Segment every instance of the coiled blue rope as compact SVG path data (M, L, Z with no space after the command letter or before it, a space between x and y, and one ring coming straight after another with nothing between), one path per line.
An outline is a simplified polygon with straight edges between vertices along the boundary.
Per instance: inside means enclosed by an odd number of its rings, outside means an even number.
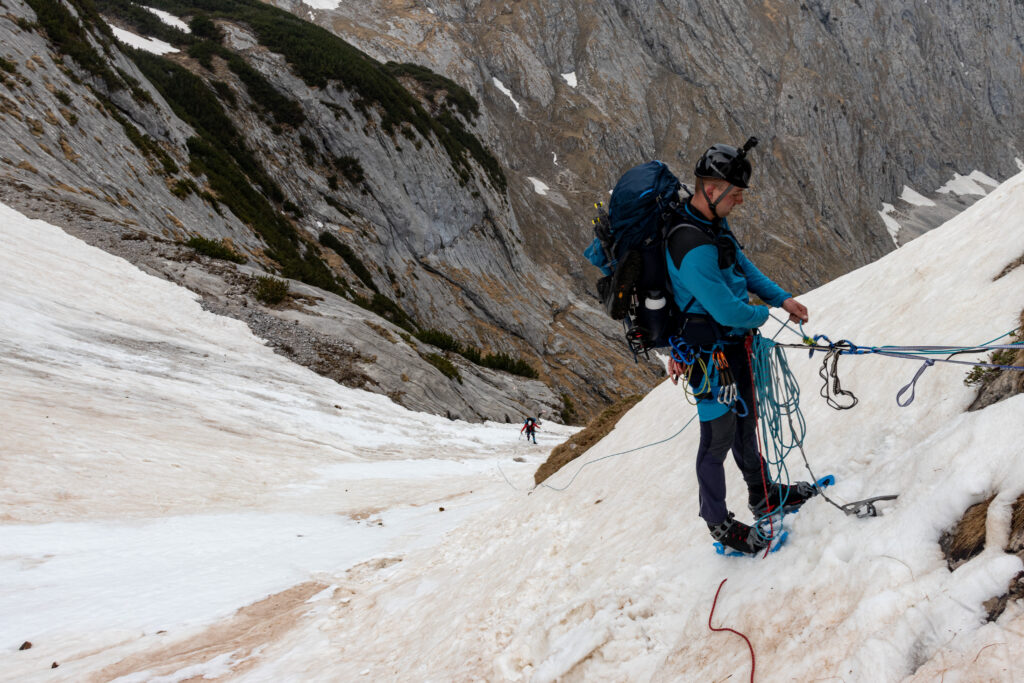
M763 456L767 465L766 480L770 490L772 484L789 486L790 477L786 459L793 450L801 449L806 435L806 421L799 407L800 397L799 385L789 366L782 347L774 342L759 335L754 335L751 347L751 366L753 371L756 412L764 451ZM767 538L764 529L772 515L777 516L777 512L771 512L754 521L755 527L763 537ZM772 532L776 537L781 531L782 517L778 516L780 528ZM786 504L787 491L780 502L780 508Z

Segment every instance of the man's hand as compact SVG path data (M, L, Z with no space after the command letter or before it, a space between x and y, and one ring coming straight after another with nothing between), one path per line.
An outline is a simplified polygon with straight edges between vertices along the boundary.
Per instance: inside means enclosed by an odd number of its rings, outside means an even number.
M782 308L790 314L790 322L796 323L800 322L805 323L809 321L808 309L794 298L788 298L782 303Z
M682 365L677 362L674 358L669 358L667 369L670 378L673 384L678 384L678 379L683 375L684 371Z

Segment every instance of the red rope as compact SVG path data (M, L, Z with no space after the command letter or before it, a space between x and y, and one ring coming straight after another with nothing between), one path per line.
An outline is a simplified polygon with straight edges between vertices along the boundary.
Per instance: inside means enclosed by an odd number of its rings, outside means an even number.
M746 642L750 651L752 663L750 678L751 683L753 683L756 663L755 654L750 640L743 634L731 628L726 627L718 628L714 627L711 623L719 595L719 594L727 579L723 579L719 586L715 596L711 611L709 615L708 624L709 629L715 632L727 631L736 634L743 638Z

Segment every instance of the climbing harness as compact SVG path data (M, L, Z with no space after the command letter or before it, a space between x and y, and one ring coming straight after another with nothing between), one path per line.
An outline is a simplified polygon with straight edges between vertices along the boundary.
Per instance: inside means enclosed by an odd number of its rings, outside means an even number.
M683 369L679 377L684 381L683 386L687 401L692 405L696 405L698 399L711 394L713 387L718 386L717 395L713 396L717 402L728 407L740 417L746 417L749 409L739 392L735 377L728 365L722 340L715 342L709 347L689 345L681 337L669 337L670 355ZM698 387L692 387L690 382L694 368L699 369L702 378Z

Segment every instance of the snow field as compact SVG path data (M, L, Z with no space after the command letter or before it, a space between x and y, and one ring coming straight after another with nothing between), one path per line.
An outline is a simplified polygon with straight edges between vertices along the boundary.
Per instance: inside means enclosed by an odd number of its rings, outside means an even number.
M343 387L275 355L241 323L204 312L194 295L70 237L58 229L0 205L0 315L10 322L0 339L0 402L6 421L0 437L0 613L10 616L0 620L0 679L27 680L46 674L63 681L78 678L161 641L188 639L244 606L321 576L334 576L375 558L394 562L515 493L496 467L523 489L551 447L576 430L545 422L536 446L517 440L519 425L463 423L408 411L381 396ZM31 650L16 650L26 639L34 643Z
M821 354L788 353L809 427L804 447L816 476L834 472L838 481L828 494L839 502L898 492L876 519L847 518L820 498L786 520L791 538L783 550L762 560L715 555L705 524L697 517L694 412L678 386L662 382L603 440L548 481L565 487L584 463L649 444L640 450L587 465L564 492L525 485L546 448L515 442L516 425L468 425L402 411L384 398L344 388L288 363L254 340L242 324L205 314L191 296L50 228L0 207L0 313L17 322L0 340L0 401L11 425L1 437L0 609L5 615L34 613L7 626L3 673L15 680L78 679L104 672L124 680L183 680L201 674L241 680L340 680L680 681L747 679L748 647L736 636L706 627L715 590L727 578L713 620L749 636L757 654L758 681L1015 680L1016 655L1024 648L1024 610L1012 604L997 622L985 624L984 600L1004 592L1022 561L1004 552L1010 505L1024 491L1024 396L965 413L974 391L962 385L967 367L936 363L916 383L916 401L899 408L895 394L914 377L921 363L875 356L844 356L839 365L844 388L855 392L861 403L850 411L832 411L818 395ZM1023 303L1024 267L991 279L1024 251L1024 173L995 189L959 216L878 261L799 297L811 309L806 331L861 344L980 344L1014 328ZM937 543L969 505L997 493L988 520L989 545L982 554L950 573ZM732 463L727 464L731 509L748 522L744 489ZM260 628L225 636L247 614L230 609L261 600ZM811 479L796 452L787 461L792 479ZM539 432L549 447L571 430ZM21 636L38 641L33 650L14 652ZM488 469L499 463L513 486ZM124 573L103 573L100 566L123 565ZM139 610L138 593L156 608ZM163 576L155 560L172 561Z
M802 389L801 404L809 426L805 449L817 476L834 472L839 482L829 493L838 503L897 492L899 500L878 505L884 516L868 519L848 518L819 498L785 523L792 534L785 549L762 560L717 557L696 508L696 428L688 429L670 442L587 466L564 493L542 489L453 532L437 547L411 557L383 582L355 586L344 619L318 617L267 649L267 662L248 681L291 672L311 681L364 674L373 678L525 680L718 680L749 675L749 653L739 637L707 630L713 592L727 578L714 620L748 634L758 654L758 680L810 680L827 676L846 681L930 680L942 662L949 680L1014 680L1005 653L1023 647L1021 609L1008 610L997 623L984 625L983 600L1003 592L1022 564L998 546L1006 532L992 533L987 550L951 573L938 546L938 536L956 522L968 506L998 491L989 530L1006 529L1009 503L1024 491L1024 467L1019 464L1024 397L1015 397L976 413L964 413L974 394L962 384L967 367L937 363L918 380L914 404L899 409L894 396L917 372L918 362L867 356L843 357L839 367L844 386L861 399L853 411L832 411L818 395L820 358L794 351L788 359ZM981 344L1013 328L1022 306L1023 268L993 282L1005 265L1024 251L1024 176L1016 176L956 219L873 264L799 297L810 309L812 322L804 329L864 344ZM693 415L679 388L665 382L654 390L599 444L550 480L553 486L565 485L580 463L670 437ZM730 504L742 519L749 519L741 479L730 463ZM796 452L788 459L792 479L810 479ZM316 665L331 653L341 661L324 668ZM322 635L318 644L305 641L311 631Z

